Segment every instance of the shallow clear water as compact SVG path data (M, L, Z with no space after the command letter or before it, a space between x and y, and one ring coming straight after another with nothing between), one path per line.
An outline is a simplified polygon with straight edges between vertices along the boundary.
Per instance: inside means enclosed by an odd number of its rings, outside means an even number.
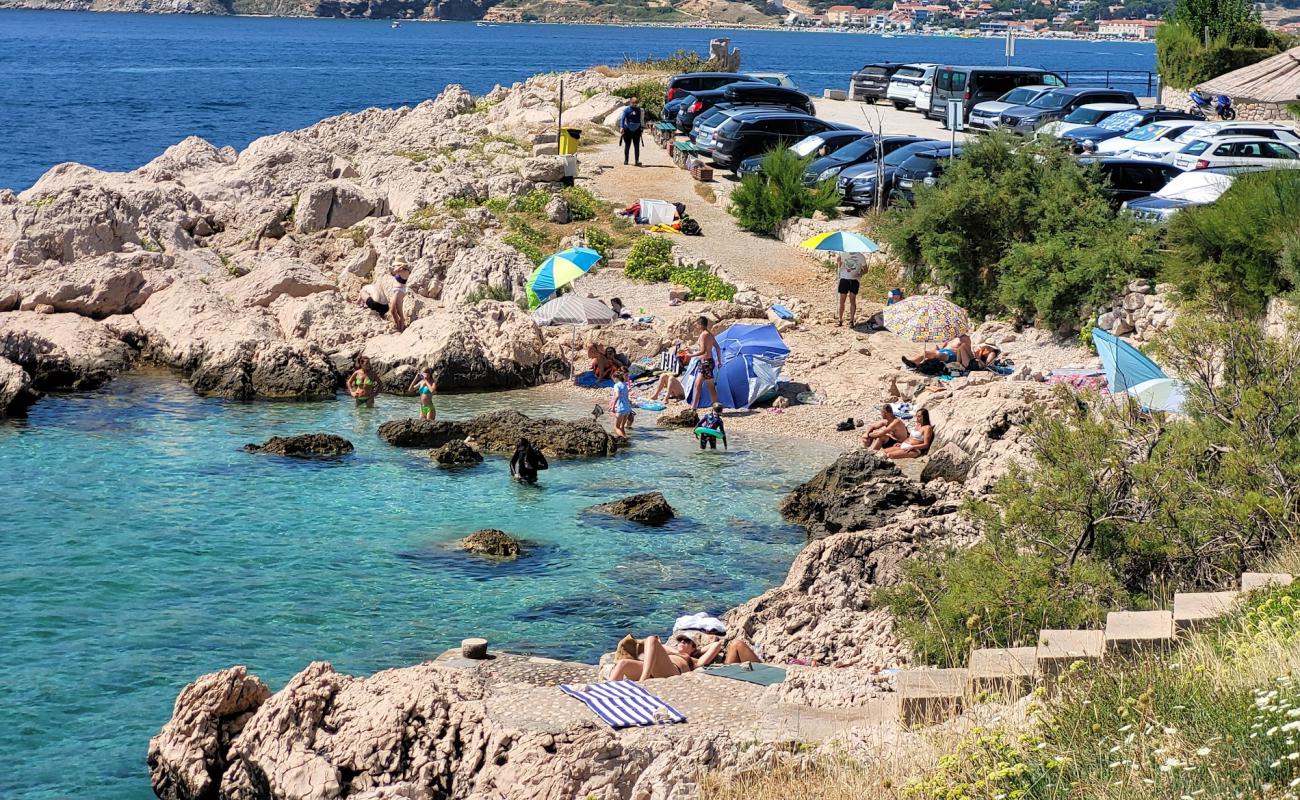
M590 25L505 25L478 27L472 23L408 23L394 30L386 20L283 19L0 10L0 117L4 123L0 154L0 187L25 188L56 162L77 161L105 169L134 169L184 137L197 134L219 145L242 147L255 137L312 124L323 117L373 106L413 104L437 95L448 83L460 83L476 94L543 72L577 69L684 49L702 51L712 36L729 36L742 51L742 64L748 70L789 72L804 89L818 95L827 87L846 88L851 72L871 60L1002 64L1004 43L999 39L968 39L758 30L614 27ZM1154 70L1154 47L1149 43L1019 40L1014 63L1063 70Z
M774 507L782 494L834 457L823 445L735 437L730 452L700 454L688 432L655 430L648 412L639 419L635 447L610 459L554 462L537 488L513 484L504 458L492 457L469 471L439 471L421 451L390 448L373 433L380 422L414 413L417 401L383 396L373 411L346 402L241 404L198 398L172 377L133 374L91 394L49 397L34 407L27 420L0 424L0 507L0 633L6 660L0 692L0 798L150 797L144 758L148 739L168 717L178 689L203 672L242 662L276 688L313 659L331 660L338 669L360 674L430 658L468 635L482 635L501 648L592 661L625 633L666 631L678 614L702 610L719 613L779 582L803 541L802 530L783 524ZM351 439L357 452L338 463L315 463L243 453L240 446L278 434L329 430ZM657 487L683 516L663 529L644 529L579 515L586 506ZM530 553L515 563L491 564L448 548L448 543L482 527L500 527L532 542ZM518 393L439 397L439 414L450 419L502 407L574 419L587 407L542 406Z

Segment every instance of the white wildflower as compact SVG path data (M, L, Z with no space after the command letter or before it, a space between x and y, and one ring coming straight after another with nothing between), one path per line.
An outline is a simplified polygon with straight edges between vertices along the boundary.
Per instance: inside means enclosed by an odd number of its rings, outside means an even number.
M1212 748L1206 747L1200 747L1196 752L1197 755L1202 757L1210 754Z

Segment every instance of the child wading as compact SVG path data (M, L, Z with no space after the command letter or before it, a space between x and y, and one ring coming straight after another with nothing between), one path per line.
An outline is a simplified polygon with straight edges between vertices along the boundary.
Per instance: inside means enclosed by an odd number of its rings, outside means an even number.
M626 439L628 435L627 429L631 419L632 411L627 372L620 367L615 372L613 376L614 381L612 403L615 419L613 436Z
M433 396L437 390L436 382L433 377L431 368L427 367L421 370L407 391L418 391L421 404L419 419L433 421L436 416L436 410L433 403Z
M702 451L707 447L716 450L717 439L721 438L725 448L727 448L727 442L722 414L723 407L721 403L714 402L710 413L706 415L700 420L698 428L717 432L716 435L697 431L696 435L699 440L699 446Z

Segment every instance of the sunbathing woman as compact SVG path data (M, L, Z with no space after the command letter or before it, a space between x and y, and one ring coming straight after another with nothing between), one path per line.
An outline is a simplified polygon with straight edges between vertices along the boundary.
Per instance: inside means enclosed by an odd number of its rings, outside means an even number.
M904 365L910 368L916 368L923 362L929 360L939 360L946 364L955 362L965 370L973 357L970 336L962 334L937 349L931 350L925 350L915 358L909 359L905 357L901 359Z
M649 636L643 642L643 656L639 659L624 658L616 663L610 675L610 680L629 679L639 681L655 678L666 678L681 675L712 662L722 649L722 642L718 641L700 651L691 637L684 634L674 634L665 647L656 636Z
M932 444L934 436L934 429L927 409L922 408L917 411L916 416L918 428L906 441L891 447L886 448L883 452L891 459L917 458L925 455Z

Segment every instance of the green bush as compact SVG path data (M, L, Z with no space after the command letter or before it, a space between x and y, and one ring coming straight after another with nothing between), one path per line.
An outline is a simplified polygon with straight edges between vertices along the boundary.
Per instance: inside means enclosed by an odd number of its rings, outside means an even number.
M576 221L592 220L596 218L602 205L600 201L585 187L573 186L561 190L560 194L569 206L571 220Z
M500 286L489 285L485 285L476 289L467 295L464 301L466 305L473 305L482 300L509 301L513 299L510 290Z
M711 301L725 300L729 301L733 298L737 288L717 276L701 268L679 268L672 271L668 279L673 283L685 286L690 290L692 299Z
M538 266L544 261L547 256L545 252L523 235L519 233L510 233L502 238L503 243L513 247Z
M585 230L584 234L586 245L600 254L603 262L608 263L615 245L615 240L610 234L599 228L592 227Z
M1226 304L1248 314L1262 313L1270 297L1300 288L1300 265L1297 260L1300 237L1300 171L1278 170L1238 176L1229 190L1214 203L1181 211L1170 220L1167 231L1168 251L1162 274L1165 280L1174 283L1187 298Z
M648 120L655 121L662 119L667 86L665 79L647 78L636 83L613 90L611 94L627 99L636 97L644 110Z
M665 236L646 235L638 239L629 252L625 266L625 275L630 278L647 282L661 282L669 280L676 266L672 254L672 244Z
M836 216L839 199L838 193L833 181L827 181L812 187L806 186L803 181L804 174L812 159L798 157L787 148L779 148L770 152L763 160L761 172L755 175L746 175L731 196L731 212L743 229L764 235L774 236L784 221L795 217L809 218L819 211L831 217Z
M1163 81L1172 88L1189 90L1210 79L1263 60L1280 52L1281 48L1270 43L1267 35L1246 37L1250 43L1233 43L1229 34L1220 34L1211 39L1209 46L1205 46L1203 36L1184 24L1168 23L1157 30L1157 65ZM1255 28L1263 34L1264 29L1256 24ZM1263 42L1263 47L1254 43Z

